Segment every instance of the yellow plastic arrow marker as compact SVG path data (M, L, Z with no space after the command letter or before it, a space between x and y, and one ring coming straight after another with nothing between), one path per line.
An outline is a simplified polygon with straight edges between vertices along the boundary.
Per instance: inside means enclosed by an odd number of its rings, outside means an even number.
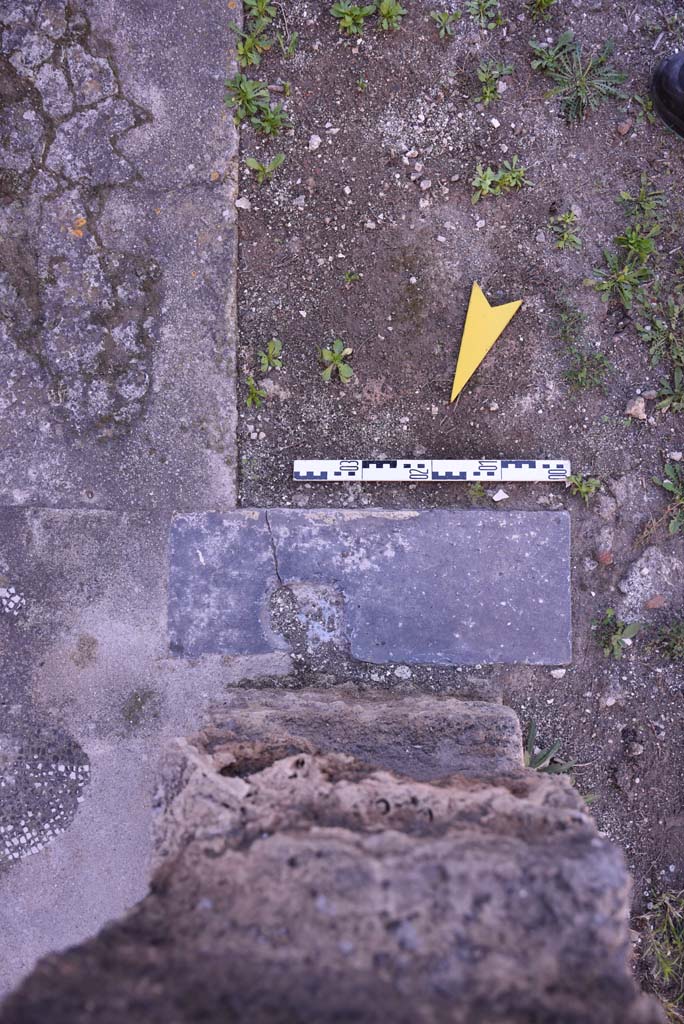
M521 305L522 299L498 306L492 307L477 283L473 284L450 399L453 402L485 357Z

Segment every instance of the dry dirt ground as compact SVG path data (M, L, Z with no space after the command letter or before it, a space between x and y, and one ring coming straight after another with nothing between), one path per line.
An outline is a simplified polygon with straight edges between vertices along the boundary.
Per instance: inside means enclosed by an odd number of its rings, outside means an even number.
M684 539L667 533L667 518L644 541L643 528L665 511L667 494L652 481L684 446L683 415L658 410L655 399L646 397L644 420L625 415L627 402L657 390L668 366L651 366L648 347L636 331L637 312L602 300L586 282L630 219L617 198L623 189L635 194L644 173L665 199L653 270L664 295L682 278L684 143L641 110L655 61L684 43L684 20L679 3L556 0L548 22L534 22L523 3L502 0L503 25L484 31L465 12L451 39L442 41L427 12L450 4L405 2L408 11L397 31L380 32L371 18L361 38L341 35L327 3L298 2L278 5L278 32L300 35L295 55L287 60L276 45L249 74L267 82L286 108L293 127L272 140L245 124L241 131L239 416L240 500L244 505L466 507L479 498L464 485L295 484L290 480L293 458L410 456L457 457L567 457L577 472L601 479L601 491L586 504L559 485L507 484L506 509L568 508L573 520L574 661L565 671L523 666L482 668L480 675L499 685L523 720L536 719L542 744L560 739L562 755L575 761L575 785L588 797L601 828L624 847L636 879L636 912L660 889L684 886L683 729L684 663L668 660L654 642L659 627L683 615ZM614 64L625 73L624 99L610 99L578 125L567 125L543 75L531 69L529 40L556 39L572 28L587 53L614 39ZM455 404L447 402L470 289L476 279L493 303L523 298L523 308ZM611 363L603 388L573 390L565 378L570 364L560 318L564 300L587 317L577 343ZM476 164L498 166L515 155L532 183L516 192L471 203ZM619 660L605 657L591 625L609 608L644 627ZM318 350L338 336L352 349L353 380L347 385L322 381ZM485 59L513 65L505 90L486 109L479 101L478 64ZM558 250L548 219L572 208L582 249ZM262 187L243 165L247 155L266 163L281 151L286 160ZM257 354L274 335L283 341L282 368L262 375ZM248 374L268 395L259 410L246 406Z

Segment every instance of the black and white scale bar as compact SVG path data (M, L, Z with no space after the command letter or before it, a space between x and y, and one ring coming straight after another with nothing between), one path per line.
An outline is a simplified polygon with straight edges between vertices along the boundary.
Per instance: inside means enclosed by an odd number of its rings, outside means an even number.
M345 459L341 460L295 460L293 479L299 481L326 482L346 482L350 481L367 482L446 482L457 481L490 483L523 481L530 482L561 482L567 479L571 472L570 461L555 459L509 460L479 460L409 459L375 460Z

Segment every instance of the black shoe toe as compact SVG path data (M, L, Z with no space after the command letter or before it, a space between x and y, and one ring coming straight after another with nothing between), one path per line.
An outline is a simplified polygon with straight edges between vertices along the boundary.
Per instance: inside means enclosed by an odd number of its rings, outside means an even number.
M684 138L684 51L663 59L656 68L653 74L651 84L651 93L655 109L665 123Z

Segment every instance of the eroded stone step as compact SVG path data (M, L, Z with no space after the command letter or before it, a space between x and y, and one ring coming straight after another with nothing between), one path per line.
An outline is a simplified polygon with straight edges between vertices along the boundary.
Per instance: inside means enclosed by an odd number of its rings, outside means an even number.
M369 765L398 772L416 779L430 780L457 772L500 773L522 767L522 743L519 721L512 709L502 705L463 701L453 698L420 696L379 698L350 696L328 691L289 691L239 690L229 696L224 704L212 709L211 724L203 734L209 748L215 750L226 738L281 742L284 749L294 749L300 739L323 752L342 750Z
M177 741L167 755L156 798L155 861L149 894L121 919L81 945L44 959L0 1009L1 1024L160 1024L203 1020L207 1024L326 1024L353 1020L361 1024L531 1024L661 1024L663 1017L654 1000L639 993L630 963L629 882L622 855L614 843L599 836L581 796L565 779L524 769L492 778L455 776L438 782L417 781L369 769L344 753L287 753L268 743L235 741L227 734L210 750L204 737Z
M378 664L397 663L445 665L510 663L565 664L571 659L570 560L569 516L564 512L494 512L475 510L435 510L425 511L274 509L176 515L170 533L169 632L172 651L181 656L262 654L287 648L287 641L276 631L271 615L271 597L282 588L306 589L300 612L315 643L336 643L356 660Z

